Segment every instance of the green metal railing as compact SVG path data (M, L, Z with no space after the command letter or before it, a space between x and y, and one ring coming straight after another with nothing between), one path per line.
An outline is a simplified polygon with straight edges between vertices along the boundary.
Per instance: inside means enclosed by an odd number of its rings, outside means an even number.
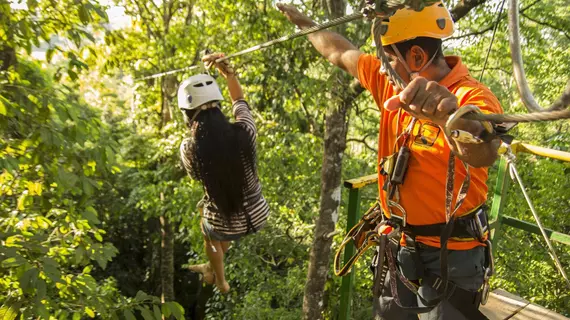
M491 210L489 216L491 232L491 239L494 251L496 250L502 226L505 225L540 235L541 233L539 227L535 224L524 221L508 216L502 214L502 210L509 185L509 162L503 157L501 157L496 183L493 193L493 198ZM375 174L345 181L344 185L349 191L349 195L346 233L357 223L360 218L360 211L361 189L369 185L376 184L377 180L377 175ZM559 160L570 162L570 153L566 152L539 147L518 142L514 142L511 146L511 150L515 155L519 153L527 153ZM350 315L355 268L353 267L351 271L343 277L341 287L340 309L339 320L346 320L350 319ZM570 245L570 235L546 229L547 236L552 240L566 245ZM346 263L354 253L354 246L349 245L345 248L344 257L344 263Z

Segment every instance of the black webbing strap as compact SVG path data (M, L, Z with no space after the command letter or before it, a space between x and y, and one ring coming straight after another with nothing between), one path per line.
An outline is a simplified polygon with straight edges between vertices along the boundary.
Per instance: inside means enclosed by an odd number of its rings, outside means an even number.
M458 217L455 220L455 225L450 236L451 237L466 239L472 238L483 241L482 237L484 232L488 230L488 220L486 214L486 208L482 206L476 209L472 212L464 216ZM403 232L413 238L417 236L435 236L440 237L448 223L437 223L439 224L421 225L414 225L406 224L406 226L402 228ZM478 224L483 227L484 230L479 230Z

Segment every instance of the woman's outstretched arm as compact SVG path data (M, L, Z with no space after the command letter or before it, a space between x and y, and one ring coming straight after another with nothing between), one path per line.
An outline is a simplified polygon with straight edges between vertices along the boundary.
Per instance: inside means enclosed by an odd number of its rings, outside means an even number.
M203 57L202 60L206 65L209 69L213 65L217 68L222 76L226 79L230 96L232 103L238 100L243 100L244 98L242 89L238 79L233 68L232 68L227 60L217 63L216 62L217 59L224 57L224 53L213 53Z

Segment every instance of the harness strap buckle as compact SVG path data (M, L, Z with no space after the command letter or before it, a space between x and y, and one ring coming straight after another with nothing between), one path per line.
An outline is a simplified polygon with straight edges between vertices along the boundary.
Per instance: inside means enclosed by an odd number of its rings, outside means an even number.
M485 214L485 210L481 209L479 209L475 214L473 218L473 219L475 226L476 235L479 241L483 242L485 233L488 231L488 221L486 218Z
M484 281L481 294L481 304L484 305L487 303L490 291L490 285L489 280L492 274L492 271L490 267L486 268L484 277Z

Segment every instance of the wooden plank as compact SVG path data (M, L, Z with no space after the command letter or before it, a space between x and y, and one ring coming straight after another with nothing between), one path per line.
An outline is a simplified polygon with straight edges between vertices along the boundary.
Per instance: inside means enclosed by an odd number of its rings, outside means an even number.
M490 293L489 298L487 304L480 307L481 312L491 320L499 320L510 319L510 318L529 304L529 302L517 296L500 289L497 289Z
M569 318L563 316L555 312L534 304L529 304L523 309L511 318L513 320L568 320Z
M344 186L347 188L352 189L361 188L367 185L371 184L376 183L378 179L378 175L377 174L373 174L371 175L365 176L353 179L347 180L344 181Z

